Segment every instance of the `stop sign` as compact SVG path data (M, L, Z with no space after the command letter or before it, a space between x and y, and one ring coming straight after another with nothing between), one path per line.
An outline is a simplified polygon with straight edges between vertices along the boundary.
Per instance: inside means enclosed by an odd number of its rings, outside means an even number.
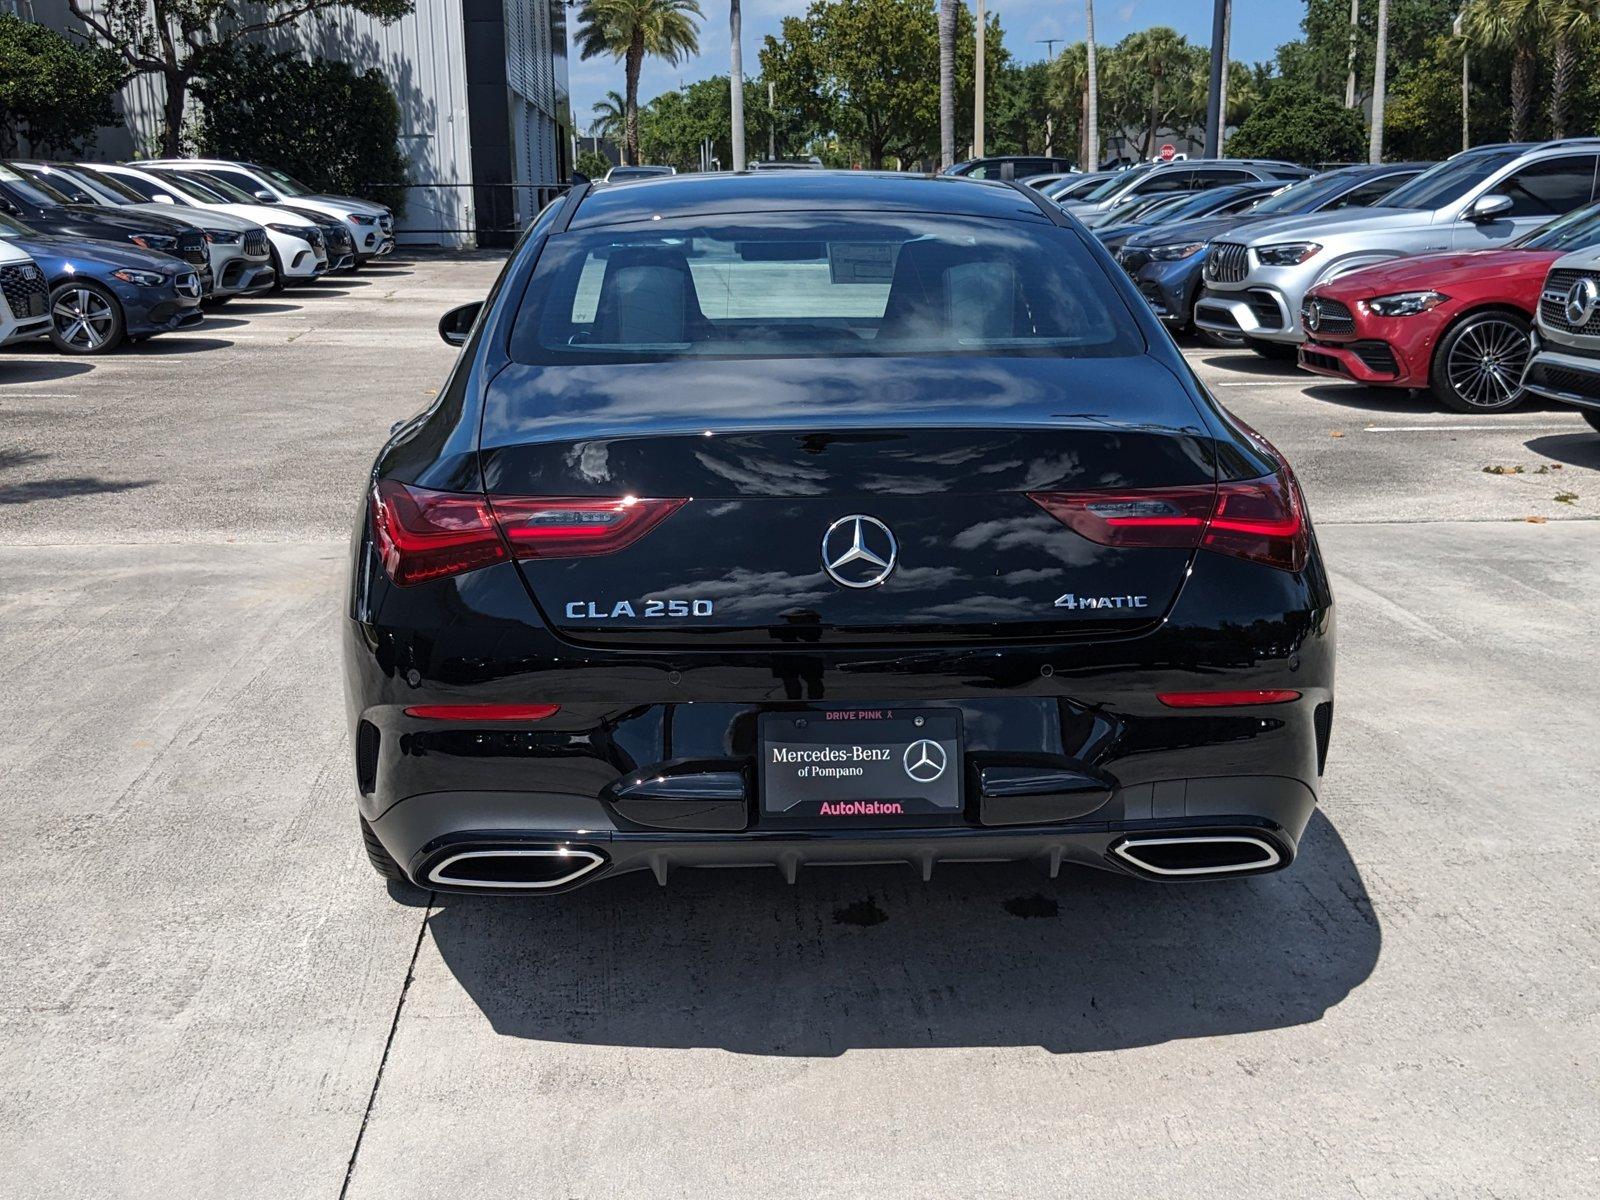
M1173 160L1175 155L1175 146L1172 144L1163 144L1159 149L1160 158L1165 162L1169 162Z

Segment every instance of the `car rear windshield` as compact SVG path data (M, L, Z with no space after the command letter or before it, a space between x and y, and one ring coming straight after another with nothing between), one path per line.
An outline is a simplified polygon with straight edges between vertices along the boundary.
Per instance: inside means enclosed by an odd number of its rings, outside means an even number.
M511 353L520 362L552 365L658 361L685 358L777 358L948 354L987 355L1123 356L1143 352L1143 342L1130 314L1076 235L1054 225L897 215L893 222L839 220L804 214L773 214L719 227L653 222L559 235L545 247L514 324Z
M1562 215L1508 244L1514 247L1535 250L1556 250L1567 252L1584 249L1600 243L1600 204L1592 204Z
M1434 210L1458 201L1472 189L1504 166L1521 156L1523 151L1515 149L1465 155L1445 161L1423 172L1384 197L1382 207L1421 210Z

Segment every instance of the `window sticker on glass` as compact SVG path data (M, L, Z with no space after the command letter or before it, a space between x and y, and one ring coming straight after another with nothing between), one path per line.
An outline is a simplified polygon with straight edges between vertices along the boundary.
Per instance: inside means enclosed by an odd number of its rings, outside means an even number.
M897 243L888 242L829 242L828 247L830 282L834 284L888 284L892 282Z

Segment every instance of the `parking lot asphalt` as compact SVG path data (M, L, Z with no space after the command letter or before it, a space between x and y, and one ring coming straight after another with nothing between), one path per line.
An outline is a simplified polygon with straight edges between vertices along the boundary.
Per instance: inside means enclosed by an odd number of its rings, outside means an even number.
M1600 807L1600 633L1600 438L1573 414L1540 407L1492 419L1442 413L1428 400L1316 380L1244 352L1185 349L1204 381L1294 461L1316 518L1340 609L1339 707L1323 805L1291 870L1253 881L1160 887L1087 871L1051 881L1019 867L946 867L925 885L908 869L810 870L788 887L773 872L685 872L664 889L637 875L538 903L384 891L356 837L336 641L345 544L367 465L391 424L427 402L452 360L432 330L441 310L485 294L497 265L489 256L398 261L309 291L227 306L201 328L92 363L21 348L0 351L0 779L7 902L0 909L7 968L0 1009L0 1191L20 1197L803 1197L1572 1197L1593 1195L1600 1170Z

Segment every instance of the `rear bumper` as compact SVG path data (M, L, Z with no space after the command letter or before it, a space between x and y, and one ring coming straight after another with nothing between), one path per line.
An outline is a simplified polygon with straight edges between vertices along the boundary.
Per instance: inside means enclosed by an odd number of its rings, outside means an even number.
M1185 878L1266 873L1290 865L1316 803L1315 793L1300 780L1243 777L1177 781L1128 789L1100 820L1069 825L1035 825L988 829L952 828L813 830L776 833L671 833L619 828L598 802L584 797L530 793L450 792L412 796L372 823L372 830L414 883L441 891L556 893L618 875L648 870L664 885L673 871L695 867L758 867L778 870L792 883L801 867L906 863L927 878L941 864L1006 861L1035 864L1053 878L1063 865L1092 867L1143 878ZM1147 870L1117 848L1173 837L1252 839L1271 848L1270 861L1232 871L1174 872ZM567 852L572 866L538 885L486 887L451 883L451 864L466 856L521 850Z

